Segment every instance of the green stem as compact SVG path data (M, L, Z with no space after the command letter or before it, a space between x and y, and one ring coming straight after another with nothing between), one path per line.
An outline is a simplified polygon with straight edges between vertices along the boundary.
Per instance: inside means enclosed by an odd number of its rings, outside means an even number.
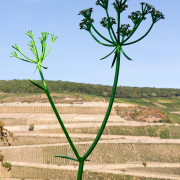
M112 92L111 96L110 101L107 112L106 113L104 120L98 133L93 143L89 149L83 157L83 159L86 159L90 154L93 150L98 142L102 134L105 127L111 111L115 95L118 79L119 74L120 62L120 48L117 48L117 54L116 69L114 81Z
M120 26L120 12L118 10L118 26L117 30L118 34L118 42L117 42L119 45L120 41L120 34L119 30Z
M142 20L144 17L144 15L143 15L138 24L134 25L134 26L130 34L125 40L121 42L121 45L125 42L131 37L138 27L142 21Z
M71 146L73 151L74 151L75 154L78 159L78 161L80 157L70 137L62 121L56 108L52 100L48 90L45 82L44 79L41 69L40 65L38 65L39 72L44 86L45 91L50 103L57 118L65 134L67 139L69 142Z
M33 61L35 63L37 62L33 60L24 55L21 51L16 49L18 51L25 57L31 61Z
M108 28L109 34L113 42L116 44L116 43L113 38L110 31L111 28L111 30L113 33L114 35L114 32L111 25L110 29L109 30L109 25ZM106 13L108 18L108 23L110 26L110 20L109 15L106 9ZM116 37L115 35L115 39L116 41Z
M33 36L32 39L33 40L36 53L35 56L37 61L39 61L38 53L35 42Z
M117 40L116 36L112 27L111 26L111 30L116 41L117 43Z
M91 31L89 31L93 38L99 43L105 46L116 46L114 45L105 44L101 42L93 35Z
M84 163L84 159L83 159L79 161L79 165L78 174L77 180L82 180L83 169Z
M53 42L52 42L48 52L46 54L42 61L44 60L50 51L52 47Z
M122 46L132 44L137 42L144 38L150 31L152 28L154 24L153 22L149 29L146 33L146 34L142 36L142 37L135 41L128 43L120 45ZM123 40L122 39L122 41L123 41Z
M89 21L90 23L95 32L102 38L110 43L114 45L117 45L113 42L112 42L100 34L95 28L90 20Z

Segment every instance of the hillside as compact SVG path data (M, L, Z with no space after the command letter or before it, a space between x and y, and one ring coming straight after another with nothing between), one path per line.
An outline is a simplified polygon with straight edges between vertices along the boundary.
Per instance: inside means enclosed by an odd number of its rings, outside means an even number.
M63 92L65 91L75 93L81 93L93 95L97 96L110 97L112 89L112 86L99 85L80 83L63 81L57 80L59 81L54 81L46 80L46 83L48 88L50 92L57 93ZM180 89L166 88L136 87L117 86L115 97L118 98L139 98L158 97L167 97L180 96ZM13 79L15 80L4 81L6 80L1 80L0 83L0 92L9 93L32 93L30 94L39 93L43 93L43 90L40 89L35 86L28 80L19 80ZM42 81L38 80L39 81L33 80L38 84L42 85Z

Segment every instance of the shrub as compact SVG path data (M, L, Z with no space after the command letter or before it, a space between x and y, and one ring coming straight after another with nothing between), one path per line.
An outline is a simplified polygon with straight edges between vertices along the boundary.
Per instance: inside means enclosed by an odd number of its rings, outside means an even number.
M166 129L160 132L160 138L163 139L170 139L170 136L169 131L166 127Z
M146 168L146 162L142 162L142 163Z
M34 129L34 124L30 124L32 125L29 125L29 131L33 131Z
M166 123L173 123L173 121L168 117L166 117L160 120L159 121L159 122Z

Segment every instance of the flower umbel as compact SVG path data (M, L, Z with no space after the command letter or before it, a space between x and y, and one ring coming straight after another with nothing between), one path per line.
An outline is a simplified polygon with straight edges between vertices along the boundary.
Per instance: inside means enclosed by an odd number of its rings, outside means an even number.
M142 12L143 14L147 14L151 12L150 10L155 8L154 7L154 6L149 5L148 3L143 2L139 3L142 5ZM144 9L143 10L143 5L145 5Z
M32 39L32 41L31 39L30 44L27 44L31 47L29 49L32 51L35 56L35 59L37 60L33 60L24 55L20 50L18 46L18 44L16 44L13 46L11 46L22 54L22 55L28 59L28 60L23 59L18 56L16 51L14 50L12 53L13 56L9 56L11 57L15 57L27 62L33 63L37 64L36 68L34 72L36 71L37 67L44 67L42 68L47 69L47 67L42 66L41 63L45 58L51 49L53 43L58 37L53 34L51 34L51 46L49 50L45 56L46 40L49 34L48 32L42 32L42 37L39 37L42 47L42 51L40 59L38 56L38 53L35 42L33 36L33 32L32 30L25 33L26 34Z
M81 19L82 23L79 24L80 28L80 29L84 29L88 31L90 31L91 27L91 23L88 21L94 22L94 20L90 18L91 16L91 14L93 10L92 9L94 8L90 8L82 10L81 10L78 15L82 15L86 18L82 20ZM84 26L82 25L86 25L86 27Z
M161 19L165 19L163 14L160 12L155 10L154 6L149 5L148 3L143 2L139 3L142 5L142 14L145 15L149 13L151 13L152 19L154 22L154 23ZM145 4L145 8L144 6Z
M80 20L83 22L79 24L80 28L80 29L84 29L88 31L90 31L91 27L91 26L90 22L86 19L82 19L84 20ZM89 20L92 22L94 22L94 20L92 19ZM85 25L87 26L84 26Z
M151 12L152 19L154 23L161 19L165 19L164 14L163 16L162 12L157 11L156 12L154 8Z
M103 7L106 11L108 7L108 4L109 0L97 0L96 3L96 5L101 5L99 6Z
M123 45L131 44L136 42L140 40L146 36L149 32L155 22L156 22L160 19L164 19L164 15L158 11L155 10L155 8L147 3L141 2L142 8L142 12L139 11L133 12L127 17L129 18L133 21L134 25L134 26L132 30L131 30L127 28L131 26L128 23L127 25L123 24L120 26L119 22L120 13L125 10L129 6L125 3L129 0L115 0L115 2L113 2L114 7L117 13L118 19L118 26L117 31L118 37L116 37L116 36L113 29L112 30L112 25L117 23L113 17L109 17L107 10L109 0L97 0L95 5L99 5L105 9L107 15L107 19L105 16L100 22L102 26L107 28L112 41L109 40L101 35L95 28L92 23L94 20L90 18L92 12L92 8L82 10L78 15L83 15L86 19L81 20L84 21L78 25L80 25L80 29L84 29L88 31L89 31L92 36L97 42L106 46L116 46L116 48L109 54L101 59L101 60L106 58L110 55L115 51L115 55L114 58L112 65L113 66L115 61L117 57L117 48L120 44L120 49L121 51L128 60L131 60L124 52L122 48ZM143 36L139 39L130 43L123 44L132 36L132 35L136 30L141 22L146 19L145 15L149 13L151 13L152 19L152 24L150 28L144 36ZM91 27L94 29L97 34L105 40L114 45L111 45L105 44L101 42L93 35L91 31ZM119 37L120 34L122 37L122 41L118 42L120 38ZM111 32L111 30L115 39L115 41L112 36ZM124 40L125 35L126 36L128 37ZM85 28L84 24L85 25L87 26Z
M134 25L137 25L138 23L141 19L142 18L142 20L145 20L147 18L143 16L143 14L140 11L132 12L131 15L128 15L128 18L130 18L133 21ZM142 17L143 17L143 18Z
M115 25L116 23L115 19L111 17L109 18L110 22L110 25L108 22L108 18L105 17L101 19L103 20L99 22L103 25L102 26L107 28L108 29L109 28L110 29L114 23Z
M83 15L85 18L90 19L91 15L91 14L93 10L92 9L94 8L89 8L87 9L81 10L78 15Z
M127 28L131 26L128 24L121 24L121 27L119 28L119 32L122 37L128 36L131 32L132 31ZM117 31L116 33L118 33Z
M129 6L127 5L126 4L127 0L124 0L122 3L122 0L115 0L115 3L114 1L112 5L114 5L115 10L116 8L117 13L121 13L122 11L127 10L125 9Z

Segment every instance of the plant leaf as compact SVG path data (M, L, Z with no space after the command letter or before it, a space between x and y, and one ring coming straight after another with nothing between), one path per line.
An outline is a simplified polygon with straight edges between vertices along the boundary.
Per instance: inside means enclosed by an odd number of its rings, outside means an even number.
M33 80L29 79L31 82L39 88L43 90L46 90L44 88L35 82Z
M123 54L128 60L133 60L127 56L124 52L122 48L121 49L121 50Z
M104 57L99 60L101 60L105 59L107 57L112 54L115 50L116 48L111 52L111 53Z
M55 157L59 157L68 159L76 161L78 161L78 159L70 158L72 157L62 156L53 156ZM84 161L91 161L89 160L85 159L87 160Z
M112 68L114 64L117 57L117 50L116 50L114 58L112 64L111 68Z
M45 68L43 69L48 69L48 67L45 67L41 65L41 67Z

